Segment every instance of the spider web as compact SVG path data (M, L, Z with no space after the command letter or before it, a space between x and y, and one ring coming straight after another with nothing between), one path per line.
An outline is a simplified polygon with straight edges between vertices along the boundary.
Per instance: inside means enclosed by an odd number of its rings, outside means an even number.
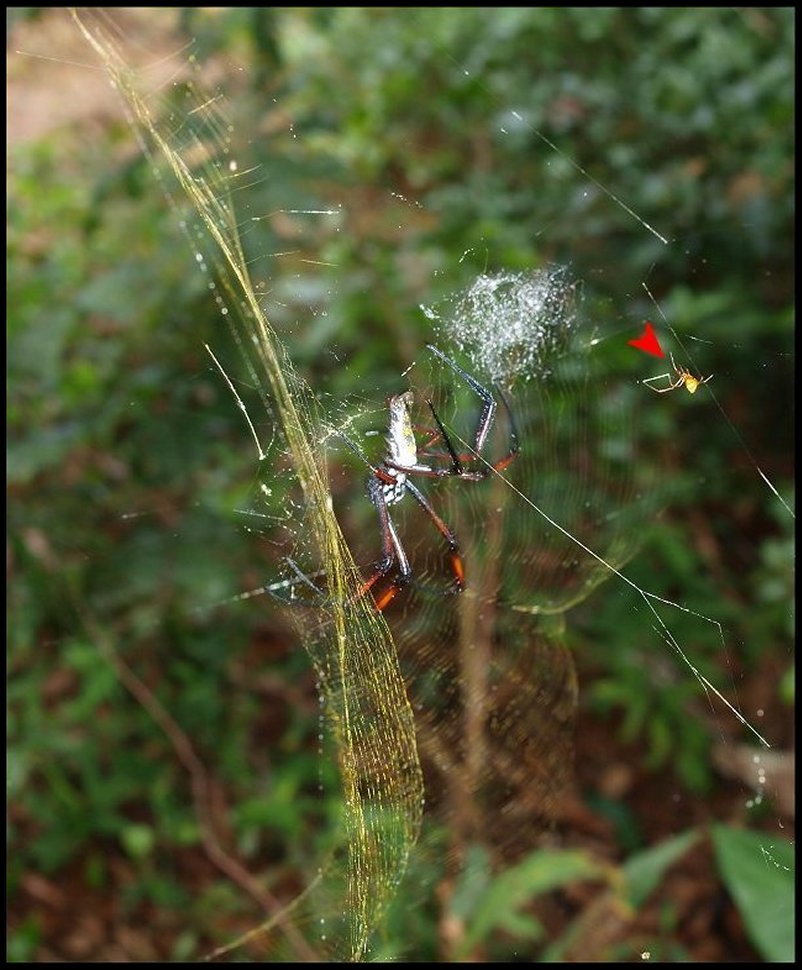
M416 850L433 851L442 825L449 825L453 846L485 840L498 860L511 864L548 839L571 781L572 727L578 699L576 672L566 636L570 613L595 595L625 597L642 615L643 636L692 675L716 717L732 717L763 747L771 747L752 716L743 713L732 685L719 683L694 660L689 645L695 628L711 629L722 655L727 656L726 636L715 610L699 611L627 578L627 565L644 544L653 523L672 498L672 484L642 451L649 434L643 387L624 379L621 347L631 330L623 326L612 271L601 287L565 261L523 271L457 273L436 299L419 301L434 343L483 383L507 393L522 445L518 460L481 483L423 482L419 485L458 537L468 572L468 589L451 596L446 551L427 517L409 499L391 511L415 575L385 618L354 593L377 555L379 530L361 482L384 453L385 395L412 386L418 422L431 425L428 398L461 451L470 453L478 410L477 396L420 345L395 385L379 386L369 377L345 398L324 383L316 394L298 374L268 318L286 322L282 304L303 302L303 273L282 281L283 254L249 254L250 237L267 216L250 214L248 197L270 174L242 164L234 150L230 102L203 89L192 56L175 58L183 104L165 108L170 85L151 90L132 69L111 21L81 13L76 20L107 69L196 254L196 262L241 354L241 364L208 347L213 367L243 414L243 440L252 442L260 469L260 492L242 512L273 551L272 593L298 598L287 611L317 673L325 735L320 755L338 763L343 799L343 845L322 860L305 893L253 934L256 945L275 948L271 933L288 921L300 927L319 951L336 959L375 956L373 938ZM303 252L323 251L343 215L343 207L286 207L268 215L304 223ZM486 449L471 456L476 468L494 460L508 448L509 421L500 407ZM667 237L580 167L574 175L598 188L649 236L668 246ZM755 469L783 506L790 509L722 409ZM281 610L259 586L236 597ZM623 281L634 292L640 282L651 306L668 322L644 281ZM446 846L447 868L458 874L462 863L455 848ZM417 218L419 205L400 198L400 217ZM547 151L565 157L558 147L533 128ZM513 122L529 125L519 112L510 111Z

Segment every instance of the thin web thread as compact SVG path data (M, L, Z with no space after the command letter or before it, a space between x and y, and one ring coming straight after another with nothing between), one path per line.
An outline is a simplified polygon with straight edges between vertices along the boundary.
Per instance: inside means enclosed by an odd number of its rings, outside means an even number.
M745 727L767 748L772 748L769 743L690 660L666 625L653 605L652 601L659 602L699 618L715 626L718 631L722 646L727 647L720 622L683 606L640 587L619 570L545 512L502 473L493 468L492 464L474 450L471 443L450 428L450 431L474 457L505 483L507 487L547 522L611 573L622 580L640 595L656 619L663 636L688 667L706 692L710 691L728 708L741 724ZM518 611L526 612L526 606L517 606Z

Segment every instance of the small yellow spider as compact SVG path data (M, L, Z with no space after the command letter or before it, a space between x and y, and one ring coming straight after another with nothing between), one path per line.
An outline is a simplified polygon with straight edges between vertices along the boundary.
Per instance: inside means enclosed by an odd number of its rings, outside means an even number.
M663 388L658 388L652 387L650 382L664 378L672 379L670 372L645 379L641 382L657 393L665 393L679 388L684 385L687 390L690 394L694 394L700 385L708 382L713 376L712 374L705 378L697 378L687 370L677 366L675 362L672 353L671 358L671 362L677 376L675 381L668 386Z

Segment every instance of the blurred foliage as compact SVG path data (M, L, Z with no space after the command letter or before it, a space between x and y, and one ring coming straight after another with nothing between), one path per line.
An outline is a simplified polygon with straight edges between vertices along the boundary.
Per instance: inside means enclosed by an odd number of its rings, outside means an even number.
M428 338L419 303L432 303L481 271L566 262L588 285L588 306L614 306L621 322L636 329L655 310L639 289L644 279L679 333L704 337L719 399L736 433L706 398L646 417L651 445L672 481L673 502L627 575L704 615L713 599L728 638L675 616L678 639L693 643L693 661L711 679L775 670L774 699L789 698L793 541L791 523L747 459L745 446L790 503L789 408L793 375L793 11L789 8L564 8L268 9L184 8L175 35L194 37L201 60L248 65L234 80L240 133L252 118L251 159L270 175L250 188L247 203L255 213L346 202L343 228L317 240L319 264L302 266L289 285L276 269L269 312L320 391L337 397L387 385ZM51 876L76 871L89 892L119 884L114 862L125 859L126 906L154 905L174 958L187 959L208 944L210 918L254 919L236 888L211 875L187 880L186 851L201 841L189 786L162 732L99 656L89 631L98 627L182 727L225 792L230 848L268 883L294 886L314 865L336 821L337 805L318 794L330 766L317 752L317 697L306 659L262 603L207 607L261 584L272 571L271 552L235 511L253 504L257 475L238 411L202 349L211 336L224 360L236 360L175 222L122 117L87 136L73 126L12 149L8 220L9 750L9 892L14 901L29 870ZM645 616L608 584L569 623L585 683L582 699L600 716L618 712L622 742L642 745L646 770L671 770L692 793L711 791L710 724L690 669L644 638ZM523 861L519 872L491 877L478 856L464 877L485 879L481 900L465 882L452 897L472 946L498 930L537 940L536 923L517 904L566 879L541 877L546 857ZM761 928L772 924L763 903L783 886L747 893L744 867L763 866L720 827L715 834L718 863L763 955L783 959ZM439 941L413 906L400 934L385 951L436 959ZM8 958L35 959L42 939L42 922L33 915L13 926ZM287 243L280 226L265 222L244 241L256 257ZM598 188L600 182L672 241L667 247ZM291 120L290 131L275 132L266 104ZM36 21L43 8L18 8L10 23ZM629 852L639 846L627 821L619 846ZM272 419L265 415L258 431L269 439Z
M460 942L458 958L474 952L478 944L491 938L491 933L500 929L521 941L543 940L544 929L526 908L537 895L583 880L598 880L605 875L604 868L599 862L580 852L539 850L494 877L490 858L477 846L468 856L462 878L451 900L453 915L468 925L468 931Z
M740 831L718 824L713 830L713 840L720 870L727 888L738 903L750 936L766 960L772 962L795 962L794 903L794 848L787 840L768 837L761 833Z

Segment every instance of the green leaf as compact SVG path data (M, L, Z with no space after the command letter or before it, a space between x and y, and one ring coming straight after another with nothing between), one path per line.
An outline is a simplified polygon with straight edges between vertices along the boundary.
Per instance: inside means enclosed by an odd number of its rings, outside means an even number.
M451 908L453 915L469 923L480 904L492 879L491 862L488 851L482 846L478 845L470 845L467 850L465 861L459 882L456 886L451 901Z
M735 902L743 919L749 937L764 958L773 962L794 962L794 858L793 847L788 841L760 833L736 830L723 825L713 826L712 834L719 870L727 889Z
M532 899L543 893L580 880L604 878L607 869L584 853L576 851L540 851L530 855L519 864L499 875L490 885L476 910L465 937L464 946L467 951L487 937L493 929L503 928L522 937L537 938L542 932L542 928L532 916L521 911Z
M623 867L626 887L625 892L628 902L634 907L640 907L659 883L665 872L699 837L699 833L693 830L689 830L654 847L633 855Z

